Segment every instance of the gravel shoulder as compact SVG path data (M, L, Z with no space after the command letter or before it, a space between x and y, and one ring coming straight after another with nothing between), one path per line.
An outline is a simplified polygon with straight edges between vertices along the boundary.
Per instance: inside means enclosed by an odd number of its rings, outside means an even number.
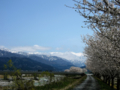
M84 82L80 84L74 88L72 89L75 90L100 90L99 86L97 82L91 75L87 75L87 77Z

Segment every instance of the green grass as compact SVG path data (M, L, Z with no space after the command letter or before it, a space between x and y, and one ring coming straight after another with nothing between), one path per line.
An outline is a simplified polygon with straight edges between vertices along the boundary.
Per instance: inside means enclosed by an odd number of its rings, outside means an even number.
M117 90L112 88L111 87L102 81L102 80L95 77L94 77L98 82L100 86L101 90Z
M79 79L77 78L78 79L74 78L74 76L70 77L66 77L62 80L58 82L54 82L46 85L44 86L39 86L35 87L35 90L58 90L63 88L76 81L77 80Z

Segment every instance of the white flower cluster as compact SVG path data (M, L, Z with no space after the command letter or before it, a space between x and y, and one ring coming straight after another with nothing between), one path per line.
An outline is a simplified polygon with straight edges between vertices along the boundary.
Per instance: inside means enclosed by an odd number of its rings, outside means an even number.
M70 69L66 69L65 72L70 72L79 73L83 73L87 71L88 70L77 67L72 66Z

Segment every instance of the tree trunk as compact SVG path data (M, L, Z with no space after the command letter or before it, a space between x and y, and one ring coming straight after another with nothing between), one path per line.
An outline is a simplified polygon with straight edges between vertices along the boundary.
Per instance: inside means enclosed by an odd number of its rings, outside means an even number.
M112 88L114 88L114 77L112 77Z
M104 81L106 84L106 78L107 77L103 76Z
M109 78L105 77L105 83L107 84L108 79Z
M117 90L120 90L120 76L118 74L117 81Z
M108 80L108 84L110 87L110 77Z

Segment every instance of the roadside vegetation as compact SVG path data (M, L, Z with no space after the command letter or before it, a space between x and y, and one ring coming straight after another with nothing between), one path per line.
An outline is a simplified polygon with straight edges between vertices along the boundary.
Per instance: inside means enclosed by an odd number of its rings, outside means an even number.
M100 86L100 90L117 90L115 88L117 87L112 88L107 84L100 79L96 77L94 77L98 82Z
M31 80L23 80L22 77L21 70L16 68L13 64L12 60L10 60L7 62L8 63L4 65L4 69L7 70L11 71L12 72L8 75L7 71L5 72L3 77L5 81L6 80L9 80L8 77L11 77L11 79L13 82L11 85L7 86L0 87L1 89L2 90L34 90L33 82L34 84L33 80L29 79Z
M74 75L76 76L72 75L68 75L70 76L65 77L62 79L56 82L52 82L47 84L43 86L33 86L33 83L31 82L26 84L29 86L29 85L33 87L32 88L31 90L72 90L74 87L81 83L86 79L86 75L82 76ZM16 89L17 90L17 89L16 85L15 87L6 86L4 87L0 87L0 90L12 90ZM18 88L22 88L19 90L29 90L31 89L24 89L25 87L26 86L22 86L24 85L20 83L25 83L25 80L24 82L21 80L19 80L20 87ZM45 75L45 73L49 73L47 72L42 73ZM19 82L14 82L17 83Z
M78 84L79 84L83 81L85 80L86 76L87 75L83 76L78 76L70 75L61 80L57 82L53 82L44 86L39 86L35 87L35 90L70 90Z

